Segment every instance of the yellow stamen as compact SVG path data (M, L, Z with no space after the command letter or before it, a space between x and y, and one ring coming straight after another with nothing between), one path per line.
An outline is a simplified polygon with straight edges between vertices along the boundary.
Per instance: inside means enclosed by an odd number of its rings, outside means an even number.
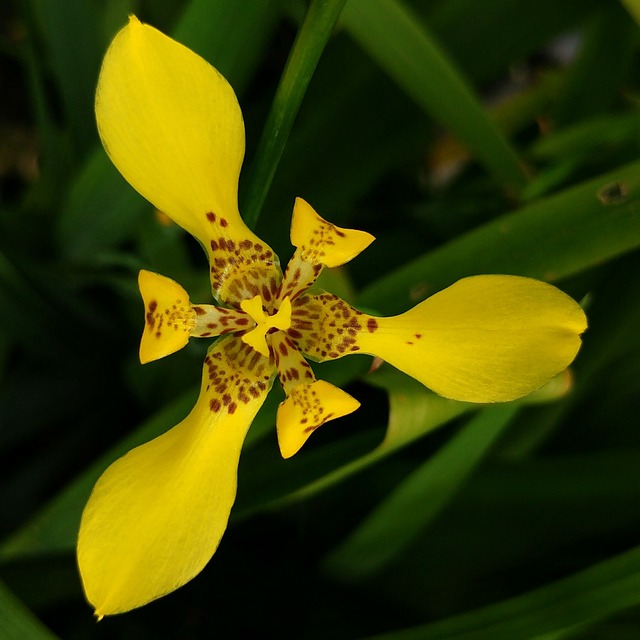
M285 330L289 328L291 324L291 303L288 297L283 300L278 310L275 314L270 316L266 314L263 308L262 299L260 295L256 295L253 299L242 301L240 305L243 311L248 314L257 325L253 330L245 334L241 337L242 341L252 347L258 352L266 357L269 357L269 351L266 341L266 333L273 328L280 330Z

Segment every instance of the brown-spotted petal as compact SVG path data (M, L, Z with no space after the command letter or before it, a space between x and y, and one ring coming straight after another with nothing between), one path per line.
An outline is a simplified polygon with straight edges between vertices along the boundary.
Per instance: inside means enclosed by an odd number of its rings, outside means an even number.
M281 277L277 259L269 248L246 227L238 211L237 198L238 178L244 154L244 128L241 111L232 88L216 69L192 51L132 16L128 24L114 38L104 58L96 94L96 116L100 135L109 157L128 182L156 207L197 238L206 250L210 260L212 287L216 297L237 307L244 289L268 285L275 290Z
M509 401L525 395L540 387L572 363L581 345L580 335L586 328L586 317L579 305L560 290L546 283L518 276L482 275L463 279L401 315L388 318L379 318L360 313L332 294L304 295L295 301L291 327L287 333L304 353L319 360L334 359L352 352L363 352L378 356L445 397L469 402L488 402Z
M200 396L192 412L178 425L163 435L133 450L112 464L98 480L82 516L78 545L78 562L87 599L95 608L97 617L124 612L143 605L180 587L200 572L214 553L224 532L236 493L238 460L246 433L256 413L265 400L273 378L273 365L234 336L219 341L209 349L204 368Z

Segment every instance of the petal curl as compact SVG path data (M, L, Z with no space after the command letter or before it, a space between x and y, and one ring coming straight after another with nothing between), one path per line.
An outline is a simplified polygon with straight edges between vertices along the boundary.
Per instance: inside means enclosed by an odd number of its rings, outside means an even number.
M181 285L169 278L146 270L140 270L138 279L138 283L145 309L145 324L139 350L140 362L144 364L171 354L183 348L188 342L190 336L196 324L196 313L191 306L188 294Z
M238 459L246 433L256 413L265 399L273 378L273 365L233 336L219 341L211 347L205 362L201 392L196 405L187 418L165 434L133 450L110 466L99 479L83 513L78 544L78 560L86 596L95 608L98 617L127 611L145 604L180 587L199 573L213 555L224 532L236 492Z
M339 388L325 381L317 381L311 368L289 338L282 331L269 336L276 362L279 378L287 397L279 406L276 421L279 448L284 459L289 458L296 454L314 431L327 422L347 415L359 408L360 403L350 395Z
M401 315L389 318L378 318L361 313L331 294L300 297L297 302L307 313L299 324L293 323L288 333L305 354L320 360L333 359L354 351L363 352L378 356L443 396L457 400L482 403L509 401L531 393L572 363L581 345L580 337L587 325L585 314L577 303L555 287L539 281L516 276L482 275L463 279Z
M128 25L117 34L105 55L96 92L96 116L100 135L109 157L128 182L157 208L198 239L208 253L211 269L212 288L216 297L233 305L239 302L238 296L230 291L230 280L239 281L241 287L246 279L255 285L275 279L274 293L281 276L276 256L245 225L238 211L237 200L238 178L244 154L244 125L236 96L227 81L207 62L190 50L132 16ZM265 256L263 264L256 269L250 258L255 254Z
M325 220L304 200L298 197L295 201L291 227L291 241L293 245L301 250L302 258L312 264L321 264L331 268L339 266L351 260L369 246L375 240L372 235L364 231L340 228Z
M337 267L353 259L373 242L374 237L367 232L337 227L324 219L302 198L296 198L293 213L291 227L291 241L296 250L286 269L283 281L278 294L278 300L288 297L292 300L314 283L325 266L330 268Z
M310 384L300 384L295 387L285 401L279 405L276 419L278 442L282 457L286 459L291 457L298 452L312 433L326 422L348 415L360 407L360 402L341 389L323 380L317 380Z

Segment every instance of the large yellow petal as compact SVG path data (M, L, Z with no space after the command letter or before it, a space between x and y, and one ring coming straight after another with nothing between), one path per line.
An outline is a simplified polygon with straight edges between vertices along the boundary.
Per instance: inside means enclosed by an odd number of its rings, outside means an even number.
M525 395L540 387L572 362L581 346L580 336L587 327L585 314L577 303L555 287L536 280L513 276L485 275L465 278L421 303L406 313L390 318L376 318L374 323L367 322L368 330L359 334L358 344L363 351L377 355L445 397L472 402L488 402L509 401Z
M353 352L368 353L378 356L445 397L468 402L486 402L509 401L525 395L540 387L572 362L581 346L580 336L587 326L585 314L577 303L558 289L546 283L517 276L483 275L463 279L421 303L406 313L390 318L380 318L363 314L332 294L304 295L295 300L291 328L286 332L302 352L317 360L331 360Z
M265 399L273 378L273 365L234 336L221 340L211 347L205 362L201 392L197 404L187 418L165 434L133 450L110 466L98 481L83 514L78 543L78 561L86 595L99 617L131 610L174 590L197 575L213 555L225 530L236 492L238 460L243 441L253 418Z
M212 211L237 221L237 185L244 152L244 125L235 94L227 82L211 65L184 46L132 16L128 24L114 38L104 58L96 94L96 114L99 133L110 158L130 184L161 211L167 214L196 237L206 237L206 212Z
M190 50L153 28L131 17L129 24L116 35L104 58L96 94L96 116L100 135L109 157L128 182L156 207L197 238L208 253L211 269L212 286L216 297L235 305L246 293L235 294L229 290L234 279L237 287L272 285L274 294L280 279L280 270L273 252L248 229L239 215L237 203L238 179L244 153L244 125L236 96L228 83L210 64Z

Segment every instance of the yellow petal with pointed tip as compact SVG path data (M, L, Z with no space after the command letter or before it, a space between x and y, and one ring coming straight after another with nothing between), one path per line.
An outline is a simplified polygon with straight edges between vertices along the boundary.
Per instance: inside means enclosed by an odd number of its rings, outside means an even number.
M280 404L277 414L277 431L279 447L283 458L289 458L297 453L312 433L321 426L327 422L347 415L359 408L360 404L357 400L339 388L323 380L319 380L309 384L300 384L296 386L284 402Z
M128 25L117 34L105 55L96 91L96 114L99 132L109 157L130 184L157 208L206 244L207 234L205 213L212 211L230 221L242 223L237 210L237 184L244 151L244 127L241 112L232 88L214 68L192 51L132 16Z
M277 258L271 249L246 227L238 212L237 199L238 178L244 153L244 125L235 94L225 79L201 57L150 26L143 24L132 16L128 25L117 34L105 55L96 91L96 116L100 135L109 157L124 177L137 191L199 240L207 253L210 264L212 289L216 298L235 306L255 289L266 288L268 294L274 295L280 282L281 274Z
M580 336L587 327L585 314L577 303L554 286L535 280L516 276L482 275L463 279L426 300L404 314L390 318L378 318L361 322L368 329L358 332L357 343L361 350L378 356L421 382L441 395L458 400L482 403L513 400L539 388L573 361L581 345Z
M192 331L196 324L196 314L191 306L187 292L177 283L171 279L149 271L141 270L139 274L138 282L145 309L145 324L139 350L140 361L144 364L171 354L181 349L187 344Z
M374 239L372 235L363 231L340 228L326 221L305 201L301 198L296 198L294 206L291 228L291 241L294 246L300 249L304 260L312 264L321 264L331 268L339 266L351 260L370 245Z
M235 498L239 455L248 428L267 395L272 379L272 367L266 359L260 358L237 338L231 337L212 345L205 361L202 386L197 404L187 418L165 434L133 450L110 466L97 482L82 517L78 543L78 562L87 598L95 608L97 617L124 612L143 605L178 588L199 573L213 555L226 528L230 510Z

